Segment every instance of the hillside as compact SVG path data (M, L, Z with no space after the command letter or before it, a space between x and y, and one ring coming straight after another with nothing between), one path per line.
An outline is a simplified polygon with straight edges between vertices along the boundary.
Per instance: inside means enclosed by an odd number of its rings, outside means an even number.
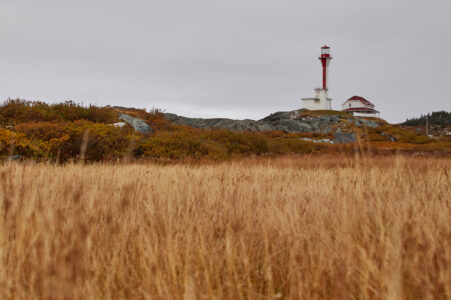
M186 118L172 114L165 114L157 109L149 110L120 107L84 107L73 102L50 104L9 99L0 105L0 159L32 159L40 161L64 162L78 160L94 161L143 160L167 160L196 159L223 160L252 155L287 155L310 153L353 153L357 151L370 151L374 153L389 153L394 152L451 154L451 143L445 139L428 137L420 133L389 124L380 119L356 118L342 112L297 110L288 112L277 112L259 120L201 119ZM349 144L336 144L345 141L357 142Z
M209 119L189 118L178 116L174 114L165 114L163 115L174 124L185 125L198 128L207 129L217 128L240 131L263 131L274 130L294 133L305 132L329 133L340 127L344 128L350 125L363 125L375 128L381 123L386 123L379 119L379 123L375 121L362 118L354 118L350 115L344 113L332 111L328 114L322 114L318 112L314 115L308 113L308 110L297 110L285 112L276 112L260 120L234 120L221 118Z
M439 112L433 112L429 114L423 115L417 118L407 119L404 123L403 121L402 125L409 126L422 126L426 125L426 119L428 119L429 124L433 126L439 126L445 128L443 127L451 126L451 112L441 111L437 111Z
M438 111L423 115L417 118L408 119L401 124L405 129L421 133L426 134L426 125L428 125L428 134L438 137L444 137L451 142L451 112L442 111Z

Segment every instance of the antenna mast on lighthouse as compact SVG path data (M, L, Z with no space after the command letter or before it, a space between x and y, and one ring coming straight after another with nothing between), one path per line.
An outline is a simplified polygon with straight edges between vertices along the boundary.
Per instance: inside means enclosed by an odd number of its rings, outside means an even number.
M329 47L326 45L324 45L321 49L321 54L319 58L321 61L323 69L323 88L324 90L328 90L328 83L329 75L328 77L329 71L328 72L330 61L332 58L332 56L330 54L330 47Z

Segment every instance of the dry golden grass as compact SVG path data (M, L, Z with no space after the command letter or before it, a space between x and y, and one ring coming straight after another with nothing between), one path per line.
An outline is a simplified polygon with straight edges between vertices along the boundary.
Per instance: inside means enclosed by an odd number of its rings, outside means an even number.
M451 299L451 159L392 157L367 158L307 157L253 160L255 159L208 165L66 165L0 164L0 298L39 299L292 299Z

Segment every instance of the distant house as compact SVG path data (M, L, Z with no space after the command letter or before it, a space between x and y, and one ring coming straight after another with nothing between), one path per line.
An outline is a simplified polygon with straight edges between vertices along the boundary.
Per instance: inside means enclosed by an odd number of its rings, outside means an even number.
M346 100L342 105L342 111L344 111L350 113L355 116L379 117L379 111L375 110L375 105L369 101L362 97L358 96L354 96Z

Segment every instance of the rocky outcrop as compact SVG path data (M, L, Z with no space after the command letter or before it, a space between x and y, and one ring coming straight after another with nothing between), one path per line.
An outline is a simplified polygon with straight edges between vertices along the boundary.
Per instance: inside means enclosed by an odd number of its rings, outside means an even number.
M239 131L254 131L277 130L288 132L317 132L328 133L332 131L333 126L342 123L346 120L348 124L352 124L356 126L360 126L379 127L378 123L374 121L360 118L352 118L337 114L333 115L315 116L305 115L303 110L296 110L285 112L277 112L257 121L253 120L236 120L221 118L208 119L194 118L189 118L168 113L164 114L165 118L169 119L174 124L181 125L185 125L193 127L206 129L217 128Z
M299 140L312 142L315 143L325 143L334 144L335 142L334 140L328 139L327 138L321 139L305 138L299 138Z
M372 127L374 128L379 126L379 124L378 123L374 121L361 118L356 118L354 121L354 125L358 126L362 126Z
M18 161L22 158L21 157L20 155L13 155L8 157L7 156L6 161L10 162L11 161Z
M117 123L113 123L112 126L116 127L121 128L125 127L127 124L128 123L122 122L115 122Z
M279 112L272 114L265 118L260 121L265 123L269 125L272 130L279 130L287 132L321 132L326 133L331 132L331 126L340 123L340 115L316 116L302 116L302 111L291 111L289 112Z
M120 114L119 116L119 120L121 120L130 125L137 131L142 133L149 134L153 133L153 131L152 129L147 123L140 119L132 117L126 114Z
M271 128L264 122L246 119L247 120L235 120L223 118L202 119L200 118L189 118L168 113L163 114L167 120L168 118L173 124L180 125L185 125L197 128L207 129L216 128L227 129L237 131L260 131L271 130Z
M358 142L354 133L340 133L336 132L334 135L335 141L337 143L343 144L344 143L351 143Z

